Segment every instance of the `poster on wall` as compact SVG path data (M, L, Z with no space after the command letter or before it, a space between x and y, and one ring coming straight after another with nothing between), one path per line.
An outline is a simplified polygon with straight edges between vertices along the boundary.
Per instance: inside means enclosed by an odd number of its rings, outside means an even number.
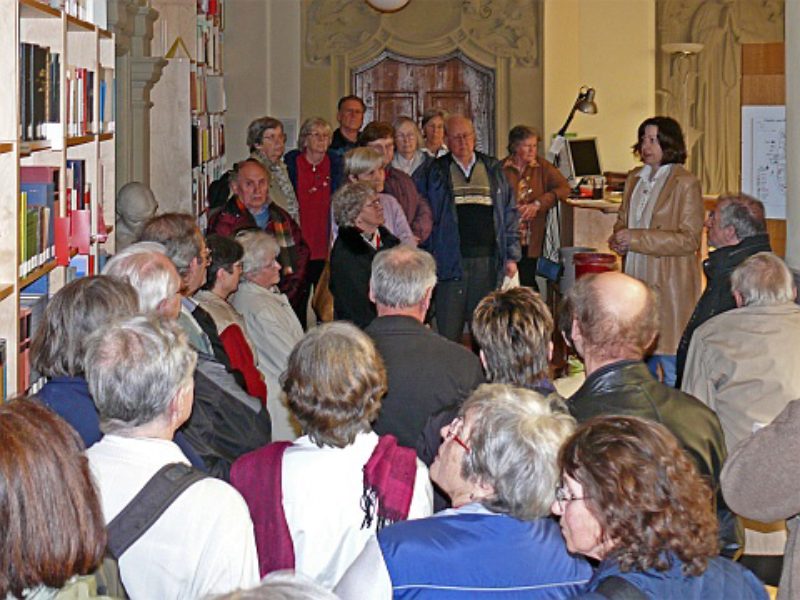
M764 203L767 218L786 220L786 166L785 143L785 106L758 106L742 106L742 155L741 160L742 172L741 191L755 197Z

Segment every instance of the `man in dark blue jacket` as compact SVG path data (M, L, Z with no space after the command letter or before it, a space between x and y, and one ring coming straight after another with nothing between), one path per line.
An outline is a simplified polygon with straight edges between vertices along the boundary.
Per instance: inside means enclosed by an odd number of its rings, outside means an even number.
M514 195L504 175L500 161L475 151L475 133L472 121L456 114L446 121L446 137L450 153L436 160L431 167L423 194L428 200L433 213L434 228L425 246L436 258L438 283L435 298L436 320L439 333L452 340L459 340L465 321L469 321L476 306L484 296L501 284L504 276L514 277L521 254L518 233L518 215Z

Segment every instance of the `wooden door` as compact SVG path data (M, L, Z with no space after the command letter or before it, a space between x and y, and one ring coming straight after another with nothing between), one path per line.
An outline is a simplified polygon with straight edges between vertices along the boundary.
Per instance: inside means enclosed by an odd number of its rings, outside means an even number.
M365 123L375 120L392 122L398 116L408 116L419 124L424 111L430 108L440 108L450 113L471 117L476 127L476 149L495 155L495 136L494 71L479 65L459 53L428 59L412 59L386 51L374 60L354 70L353 75L353 93L363 98L367 106Z

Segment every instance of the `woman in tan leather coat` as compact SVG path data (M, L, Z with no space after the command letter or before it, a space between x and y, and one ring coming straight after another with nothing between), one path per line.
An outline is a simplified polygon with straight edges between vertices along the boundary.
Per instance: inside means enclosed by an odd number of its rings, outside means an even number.
M683 167L687 154L682 132L678 123L669 117L651 117L639 125L637 142L632 149L645 165L631 171L627 177L623 200L609 245L616 252L624 257L624 272L652 286L659 293L661 326L654 354L648 362L654 375L661 367L664 382L673 386L675 378L675 356L680 336L701 293L700 263L698 255L704 218L704 212L700 184L697 178Z

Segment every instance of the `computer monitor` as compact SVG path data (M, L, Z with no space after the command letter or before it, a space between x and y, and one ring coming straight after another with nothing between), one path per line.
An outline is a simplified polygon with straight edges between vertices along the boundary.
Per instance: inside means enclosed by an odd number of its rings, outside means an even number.
M571 174L577 182L583 177L602 175L602 171L597 150L596 138L584 138L582 139L567 139L567 143Z

